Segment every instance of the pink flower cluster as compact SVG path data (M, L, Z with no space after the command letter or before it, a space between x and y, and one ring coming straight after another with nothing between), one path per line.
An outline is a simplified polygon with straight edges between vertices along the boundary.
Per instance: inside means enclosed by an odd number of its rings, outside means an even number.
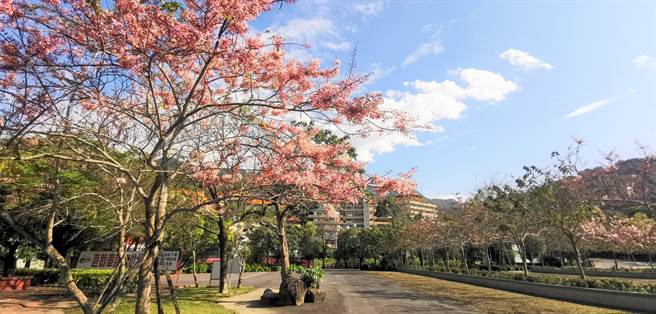
M605 221L599 220L592 221L587 223L582 226L588 240L597 241L603 246L609 247L615 250L626 252L639 251L645 249L652 249L656 248L656 221L640 215L633 217L608 217Z

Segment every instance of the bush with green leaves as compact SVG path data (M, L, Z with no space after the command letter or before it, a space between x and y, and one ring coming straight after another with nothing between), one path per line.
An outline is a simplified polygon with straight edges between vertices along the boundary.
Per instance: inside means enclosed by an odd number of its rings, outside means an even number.
M254 264L248 263L244 265L244 271L247 272L268 272L272 271L272 268L270 266L262 264Z
M196 266L196 273L209 273L211 270L211 264L207 263L197 263ZM193 268L192 264L187 264L183 269L183 273L192 273L192 268Z
M643 273L652 273L656 272L656 270L651 268L625 268L621 267L617 269L611 268L586 268L587 271L604 272L622 272ZM532 267L531 269L547 271L553 270L554 271L578 271L577 267L561 267L543 266L538 267Z
M299 265L291 265L289 269L292 272L298 273L301 279L307 287L312 288L319 288L321 282L325 275L325 271L321 268L319 266L315 266L310 268L306 268Z
M599 289L643 293L656 294L656 284L645 284L637 283L627 280L605 279L598 279L590 278L584 279L569 277L554 275L538 275L532 274L524 277L523 273L509 272L489 272L485 270L471 269L468 273L464 269L456 268L452 268L451 273L483 277L540 283L574 287ZM433 271L444 272L448 271L440 267L435 267Z
M73 269L72 274L75 281L79 288L89 295L98 294L111 278L114 269ZM32 276L32 285L39 285L64 284L60 282L60 273L59 269L27 269L24 268L16 270L15 275L20 276Z
M20 268L15 270L14 274L17 276L32 276L31 285L35 286L44 285L55 284L59 281L60 273L58 269L49 268L41 269L36 269Z

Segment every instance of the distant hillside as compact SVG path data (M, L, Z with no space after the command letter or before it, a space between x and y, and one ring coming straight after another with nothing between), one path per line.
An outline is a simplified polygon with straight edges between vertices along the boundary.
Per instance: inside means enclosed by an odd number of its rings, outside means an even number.
M437 205L439 209L449 209L453 208L457 205L457 201L453 199L440 199L436 198L434 199L429 199L433 204Z
M654 159L636 158L633 159L623 160L616 163L616 172L605 172L602 167L596 167L583 170L580 174L584 179L588 179L592 182L617 182L616 190L608 192L610 201L606 201L602 204L602 208L610 213L622 213L627 215L631 215L637 212L643 212L650 214L646 207L630 202L617 201L624 197L625 185L630 186L638 193L640 192L642 176L647 172L647 189L648 197L653 201L656 197L656 174L655 163ZM604 188L602 184L598 188Z

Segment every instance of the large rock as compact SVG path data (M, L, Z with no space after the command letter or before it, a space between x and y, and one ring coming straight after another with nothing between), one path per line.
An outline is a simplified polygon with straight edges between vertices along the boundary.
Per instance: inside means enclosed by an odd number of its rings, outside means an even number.
M283 282L281 284L278 297L278 305L301 305L304 303L306 292L306 286L300 279L290 276Z
M309 288L306 293L304 302L308 303L312 303L321 302L325 301L326 293L319 290L320 289L314 288Z
M267 305L276 305L278 302L278 294L274 292L270 289L266 289L261 297L261 303Z

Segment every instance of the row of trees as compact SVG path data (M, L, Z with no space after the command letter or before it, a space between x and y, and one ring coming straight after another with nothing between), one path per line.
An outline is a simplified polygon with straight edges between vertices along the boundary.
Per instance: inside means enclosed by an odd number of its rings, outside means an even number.
M491 247L497 252L504 252L504 243L511 243L519 252L524 274L528 275L527 263L537 256L549 251L562 258L564 252L568 252L576 264L581 277L585 278L583 252L588 251L623 253L644 253L650 256L656 251L656 213L653 209L656 202L656 156L647 153L641 158L625 161L609 159L608 165L591 169L581 169L580 150L583 142L577 142L565 156L553 152L554 165L542 169L534 166L523 168L524 173L511 184L493 184L481 190L451 211L442 212L434 221L424 220L406 225L404 238L409 240L409 248L421 251L428 250L455 251L459 253L464 269L469 270L467 253L476 247L488 269L492 267Z
M628 160L620 160L612 154L606 156L607 163L600 167L584 169L580 156L583 143L577 140L565 155L552 153L553 165L544 168L529 166L522 168L523 173L511 183L490 184L468 199L457 202L452 208L440 209L435 219L410 217L397 207L392 196L381 198L377 204L377 211L394 214L393 224L362 230L351 229L340 232L335 258L342 258L344 266L356 266L364 260L374 263L396 265L417 261L421 267L438 262L448 269L455 266L452 261L455 257L466 272L477 262L487 269L515 267L515 255L521 258L521 270L528 276L528 264L538 260L564 265L566 260L573 261L581 276L585 279L586 256L595 253L607 256L642 254L649 257L656 252L656 210L656 156L644 147L640 147L641 157Z
M220 258L226 258L230 227L238 228L247 217L259 216L258 223L273 230L278 240L282 257L281 292L287 291L289 258L286 223L289 214L309 208L310 204L350 202L363 196L367 184L373 184L381 194L389 190L410 191L413 185L408 175L395 179L365 176L363 165L353 158L353 148L341 137L326 136L324 129L339 129L351 135L365 135L371 132L406 132L414 126L404 113L384 109L380 93L353 95L367 78L350 70L339 76L340 65L322 69L318 61L302 62L291 59L284 51L287 44L281 37L249 32L248 23L281 1L273 0L142 1L122 0L104 3L84 0L39 1L11 0L0 2L0 153L3 197L0 203L0 219L22 238L41 250L61 271L63 282L85 313L101 313L131 280L136 280L136 313L150 313L150 298L159 255L170 224L179 214L196 213L212 218L217 223ZM94 230L100 240L114 236L121 262L107 288L96 298L91 299L75 284L63 245L74 241L87 230ZM128 266L124 248L130 232L143 240L141 253ZM57 238L68 224L76 232L60 242Z

